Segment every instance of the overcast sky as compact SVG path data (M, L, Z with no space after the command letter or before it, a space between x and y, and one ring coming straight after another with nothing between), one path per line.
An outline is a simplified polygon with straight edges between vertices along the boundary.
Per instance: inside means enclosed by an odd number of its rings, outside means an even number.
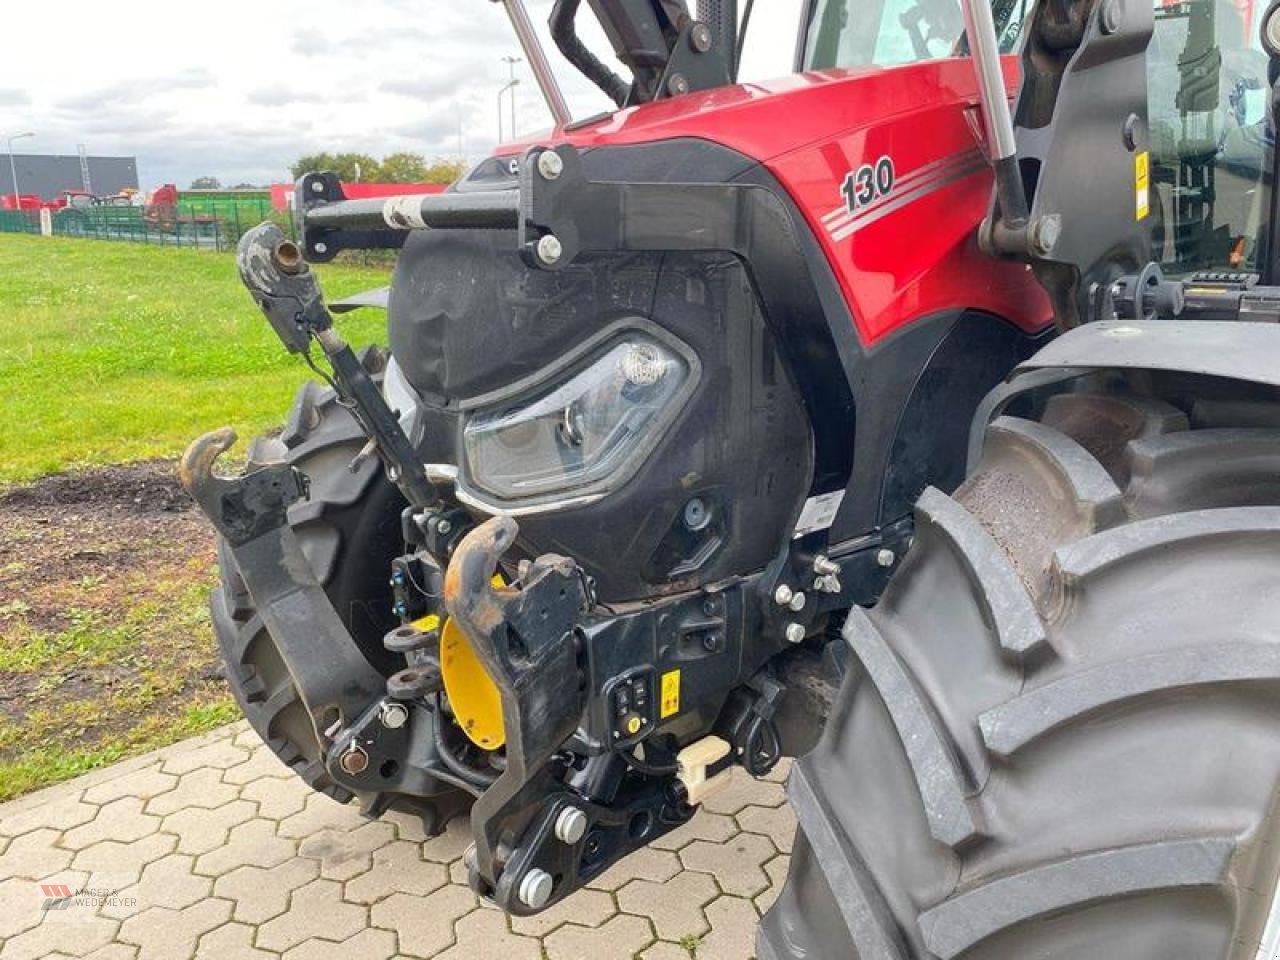
M500 4L486 0L368 0L359 4L337 0L227 0L198 6L153 0L46 0L5 4L0 52L0 140L31 129L37 136L14 145L18 153L73 153L82 142L91 154L137 155L143 189L211 174L225 183L286 181L289 164L301 154L320 150L365 152L377 156L405 149L433 157L481 158L495 146L498 130L496 97L509 69L501 57L522 55ZM744 78L789 72L799 0L758 0ZM527 135L550 123L525 63L516 66L518 131ZM575 115L585 116L605 108L605 99L550 51ZM579 18L581 36L601 55L608 49L585 4ZM552 0L529 0L531 16L544 29Z

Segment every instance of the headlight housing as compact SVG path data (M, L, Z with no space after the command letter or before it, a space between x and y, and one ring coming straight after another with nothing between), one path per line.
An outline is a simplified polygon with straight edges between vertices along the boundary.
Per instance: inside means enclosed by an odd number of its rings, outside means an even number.
M501 501L544 502L595 494L601 496L625 482L683 406L697 381L697 362L688 347L666 334L630 329L544 377L541 385L476 411L465 422L462 439L467 481L472 487Z

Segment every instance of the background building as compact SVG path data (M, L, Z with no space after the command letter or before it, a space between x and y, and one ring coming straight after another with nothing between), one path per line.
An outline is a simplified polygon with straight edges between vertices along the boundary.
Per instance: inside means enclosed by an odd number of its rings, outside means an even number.
M127 188L139 189L136 157L85 156L90 183L85 185L80 155L63 155L15 153L13 158L17 171L18 190L24 195L38 195L44 201L56 200L64 190L86 190L100 196L115 194ZM14 194L14 189L8 153L0 153L0 196Z

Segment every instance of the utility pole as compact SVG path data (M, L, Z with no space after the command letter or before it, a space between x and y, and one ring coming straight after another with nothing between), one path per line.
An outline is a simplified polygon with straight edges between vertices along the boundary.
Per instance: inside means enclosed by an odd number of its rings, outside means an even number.
M509 80L508 87L511 91L510 116L511 120L510 129L511 138L516 139L516 110L515 87L519 81L515 75L515 65L522 62L524 58L507 55L501 58L509 67Z
M93 191L87 153L86 145L82 143L77 145L82 181L82 188L88 194L92 194Z
M12 186L15 199L15 209L21 211L20 191L19 193L13 146L14 142L21 139L34 137L34 132L27 131L7 138L7 142L11 172Z

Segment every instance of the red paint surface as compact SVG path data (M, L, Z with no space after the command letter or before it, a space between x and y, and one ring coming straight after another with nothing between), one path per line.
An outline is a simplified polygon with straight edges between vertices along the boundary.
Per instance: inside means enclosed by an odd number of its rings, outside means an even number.
M766 166L801 209L839 279L863 343L872 344L922 316L954 308L980 309L1005 317L1027 331L1042 330L1051 320L1047 299L1024 266L989 259L977 248L976 233L989 201L993 176L986 166L897 209L842 241L833 240L820 219L843 202L839 189L846 173L885 154L892 158L900 180L926 164L980 148L983 127L971 62L966 59L946 59L898 67L804 73L765 83L719 88L625 110L562 136L547 135L516 147L567 141L581 147L634 144L689 137L711 140L753 158ZM1016 58L1005 58L1006 83L1013 91L1018 79Z

